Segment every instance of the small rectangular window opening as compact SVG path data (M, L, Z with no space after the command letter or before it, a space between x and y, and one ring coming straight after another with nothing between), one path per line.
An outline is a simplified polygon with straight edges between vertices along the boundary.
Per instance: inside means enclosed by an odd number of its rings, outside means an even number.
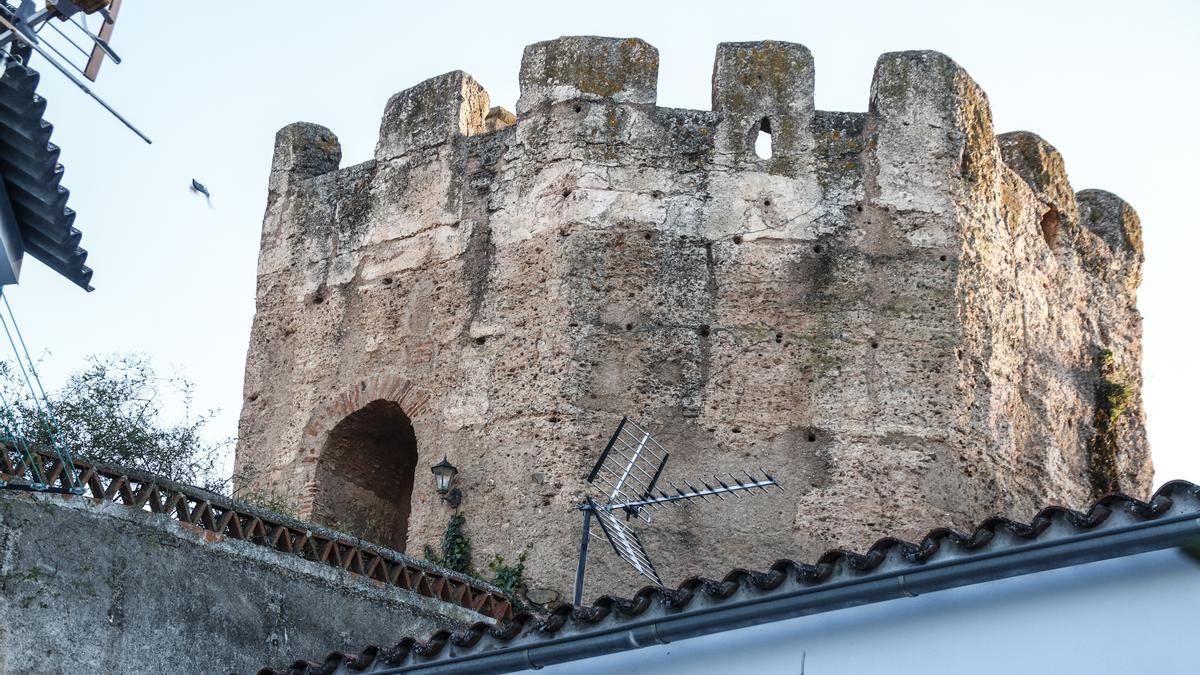
M754 146L755 154L762 159L771 159L773 152L773 147L770 123L769 118L763 118L757 126L757 132L755 136Z

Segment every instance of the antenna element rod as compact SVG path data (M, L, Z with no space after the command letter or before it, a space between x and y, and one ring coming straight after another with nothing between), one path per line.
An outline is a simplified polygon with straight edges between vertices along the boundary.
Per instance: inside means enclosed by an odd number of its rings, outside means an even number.
M138 129L129 121L91 90L68 70L56 61L40 46L24 35L12 24L0 15L0 24L12 31L15 36L21 36L16 38L27 44L42 56L85 93L96 101L109 112L148 144L152 143L151 139Z

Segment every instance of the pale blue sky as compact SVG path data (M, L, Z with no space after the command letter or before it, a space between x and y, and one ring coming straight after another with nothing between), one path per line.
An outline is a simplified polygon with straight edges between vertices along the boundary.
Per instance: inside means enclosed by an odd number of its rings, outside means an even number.
M1063 152L1074 188L1105 188L1129 200L1143 219L1147 259L1139 303L1145 316L1145 397L1158 480L1200 477L1195 431L1200 370L1197 366L1195 299L1200 279L1193 200L1199 191L1196 74L1200 69L1200 3L1184 2L838 2L672 2L536 3L266 2L186 3L176 0L126 0L113 42L126 63L105 65L96 90L155 140L148 147L38 60L65 175L98 290L88 295L30 260L18 288L7 289L33 350L49 350L41 372L54 385L92 353L144 351L162 371L176 370L195 381L197 405L221 410L211 430L214 436L234 435L241 399L243 366L254 302L257 249L274 133L298 119L327 125L342 139L345 165L371 158L384 103L391 94L453 68L470 72L489 90L494 104L514 108L523 45L569 33L643 37L661 51L659 105L708 109L712 58L718 41L773 39L805 43L815 55L819 109L865 111L874 61L883 51L938 49L962 64L989 94L997 131L1036 131ZM213 190L213 209L187 190L193 176Z

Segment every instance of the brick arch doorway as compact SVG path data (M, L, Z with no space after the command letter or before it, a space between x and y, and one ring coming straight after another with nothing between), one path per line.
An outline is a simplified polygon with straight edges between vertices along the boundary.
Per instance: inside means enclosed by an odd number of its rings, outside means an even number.
M405 551L418 453L417 441L411 420L399 404L385 399L376 399L340 420L330 432L318 456L315 479L317 488L313 510L314 516L336 528L401 552Z

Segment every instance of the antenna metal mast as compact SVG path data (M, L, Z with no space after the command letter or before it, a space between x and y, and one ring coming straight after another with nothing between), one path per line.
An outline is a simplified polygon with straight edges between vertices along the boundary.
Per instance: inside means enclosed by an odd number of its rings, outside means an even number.
M582 534L574 594L574 605L581 605L592 519L595 515L604 535L616 553L640 574L659 586L663 584L637 534L628 527L626 522L636 516L650 523L650 509L659 509L667 505L682 507L697 499L708 501L713 497L723 500L729 495L740 497L758 490L766 492L768 487L782 488L774 478L760 468L761 478L744 471L745 480L729 473L729 482L714 477L715 486L701 480L702 489L684 480L684 489L667 480L673 492L656 489L670 454L644 429L625 416L586 480L604 492L602 504L589 496L578 507L583 515Z

